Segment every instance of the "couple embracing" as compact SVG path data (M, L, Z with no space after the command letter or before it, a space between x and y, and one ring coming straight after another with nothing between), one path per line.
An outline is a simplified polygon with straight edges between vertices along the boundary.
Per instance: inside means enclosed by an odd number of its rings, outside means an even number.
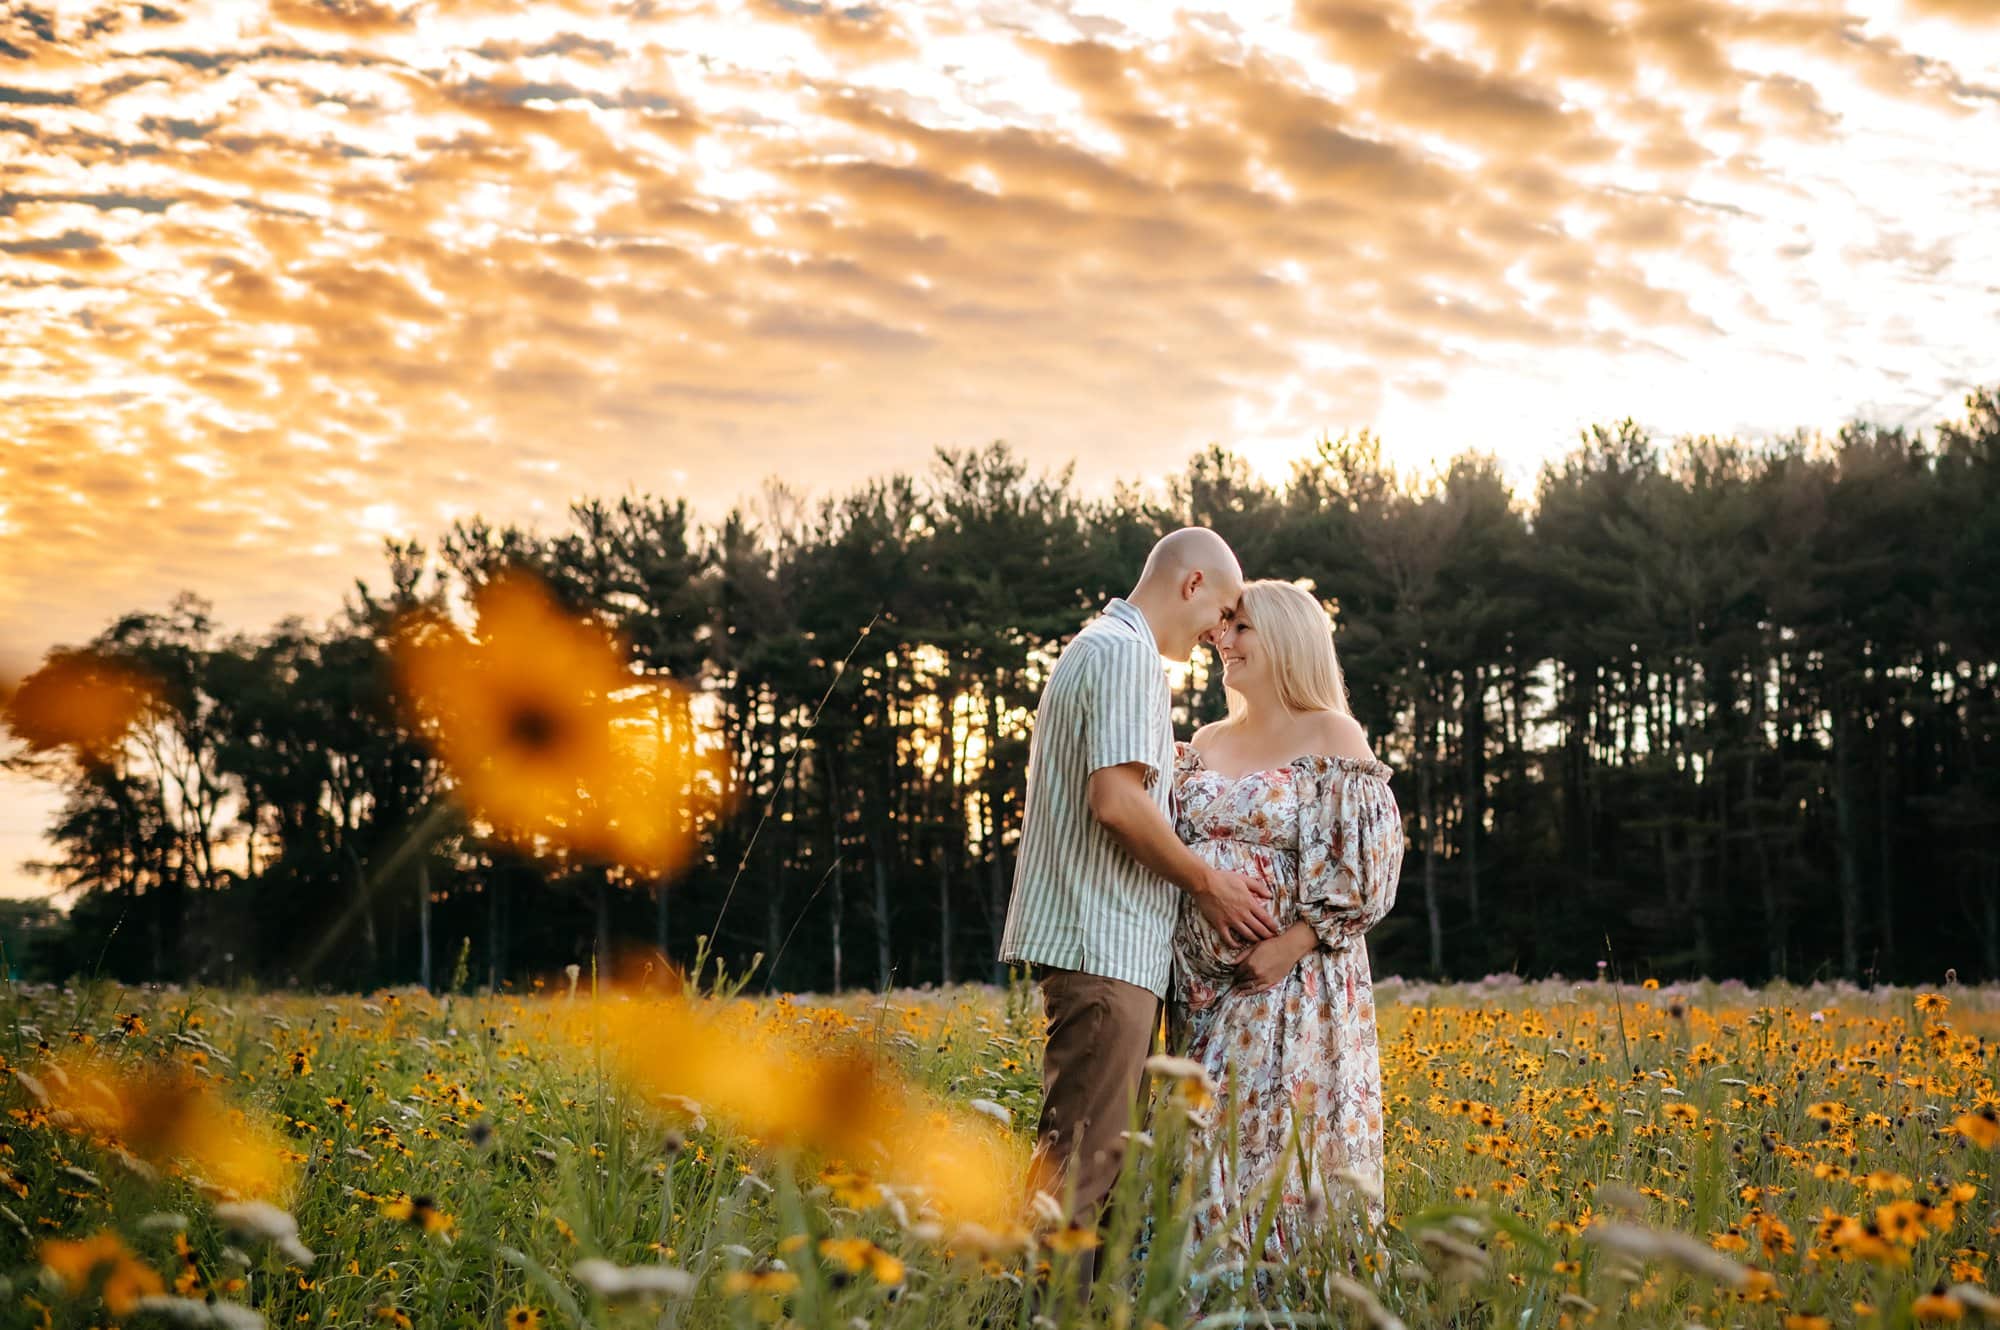
M1156 544L1132 593L1112 600L1064 649L1043 689L1032 736L1024 826L1000 959L1032 966L1049 1020L1032 1188L1062 1200L1076 1225L1095 1224L1121 1168L1126 1134L1165 1002L1171 1051L1199 1063L1235 1106L1236 1150L1216 1149L1221 1113L1196 1114L1196 1158L1207 1160L1191 1224L1196 1242L1228 1223L1246 1197L1273 1192L1278 1209L1261 1252L1250 1252L1261 1206L1241 1207L1239 1247L1254 1259L1283 1262L1305 1242L1334 1176L1360 1185L1370 1222L1381 1220L1382 1094L1370 974L1362 936L1393 904L1403 849L1402 825L1388 776L1349 710L1328 617L1315 597L1283 581L1244 582L1236 556L1214 531L1185 527ZM1187 660L1202 642L1217 650L1231 703L1229 717L1176 744L1163 657Z

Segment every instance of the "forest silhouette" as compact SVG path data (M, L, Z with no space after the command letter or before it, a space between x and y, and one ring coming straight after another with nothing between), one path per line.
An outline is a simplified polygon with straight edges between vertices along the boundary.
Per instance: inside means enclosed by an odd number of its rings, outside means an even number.
M1125 592L1158 534L1194 522L1222 532L1251 576L1305 579L1332 609L1353 707L1391 768L1409 839L1398 906L1370 938L1377 973L1463 978L1498 972L1589 974L1607 958L1629 975L1902 981L2000 977L2000 390L1981 390L1930 436L1867 424L1760 444L1706 437L1659 443L1630 421L1593 428L1516 497L1493 458L1467 452L1423 479L1396 473L1371 435L1324 440L1280 482L1213 447L1159 484L1086 497L1067 471L1037 471L1006 446L938 451L927 473L886 475L812 504L776 485L704 527L683 499L580 500L555 532L462 520L429 546L395 543L328 622L225 634L199 598L119 618L86 647L157 679L163 703L109 763L13 757L63 787L44 873L70 910L29 959L42 973L359 988L413 982L505 985L635 955L686 966L701 945L739 965L762 953L756 982L792 991L990 979L1009 891L1036 692L1055 651L1108 597ZM511 567L536 573L564 606L617 632L638 672L682 683L725 762L683 795L694 859L670 878L559 846L524 847L463 816L437 818L449 779L396 704L388 641L412 610L451 607ZM1175 690L1177 733L1224 713L1220 677L1201 659Z

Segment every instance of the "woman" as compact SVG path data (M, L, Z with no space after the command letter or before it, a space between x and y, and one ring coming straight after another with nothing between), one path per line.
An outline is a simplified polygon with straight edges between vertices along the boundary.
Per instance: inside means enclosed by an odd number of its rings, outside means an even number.
M1373 757L1364 732L1349 711L1328 617L1313 595L1284 582L1260 580L1247 585L1232 621L1215 635L1232 712L1176 747L1177 830L1196 853L1219 867L1261 875L1270 884L1281 934L1245 950L1224 942L1184 900L1176 929L1169 1019L1176 1051L1202 1064L1222 1090L1222 1103L1196 1116L1196 1160L1207 1160L1191 1237L1200 1242L1250 1197L1235 1228L1244 1254L1284 1263L1331 1204L1344 1212L1355 1195L1370 1227L1382 1221L1382 1095L1371 981L1363 934L1393 906L1404 841L1388 768ZM1279 1207L1261 1254L1250 1251L1273 1182ZM1226 1137L1231 1102L1235 1118L1234 1150Z

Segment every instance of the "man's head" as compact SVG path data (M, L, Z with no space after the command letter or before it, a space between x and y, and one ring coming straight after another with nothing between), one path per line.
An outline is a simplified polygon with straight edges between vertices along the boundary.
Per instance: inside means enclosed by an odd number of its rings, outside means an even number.
M1235 555L1221 537L1207 528L1189 527L1171 532L1154 545L1138 582L1128 599L1144 613L1154 632L1160 652L1171 659L1189 659L1197 646L1227 620L1243 589L1244 577Z

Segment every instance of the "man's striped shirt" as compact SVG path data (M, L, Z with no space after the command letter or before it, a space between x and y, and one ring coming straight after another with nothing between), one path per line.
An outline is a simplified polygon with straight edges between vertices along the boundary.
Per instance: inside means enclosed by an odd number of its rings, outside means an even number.
M1093 817L1088 807L1088 781L1093 770L1130 763L1145 764L1144 780L1163 815L1169 815L1174 754L1170 694L1156 639L1141 610L1117 597L1064 648L1042 691L1031 740L1023 830L1000 956L1003 962L1030 962L1122 980L1165 996L1178 891L1132 858Z

